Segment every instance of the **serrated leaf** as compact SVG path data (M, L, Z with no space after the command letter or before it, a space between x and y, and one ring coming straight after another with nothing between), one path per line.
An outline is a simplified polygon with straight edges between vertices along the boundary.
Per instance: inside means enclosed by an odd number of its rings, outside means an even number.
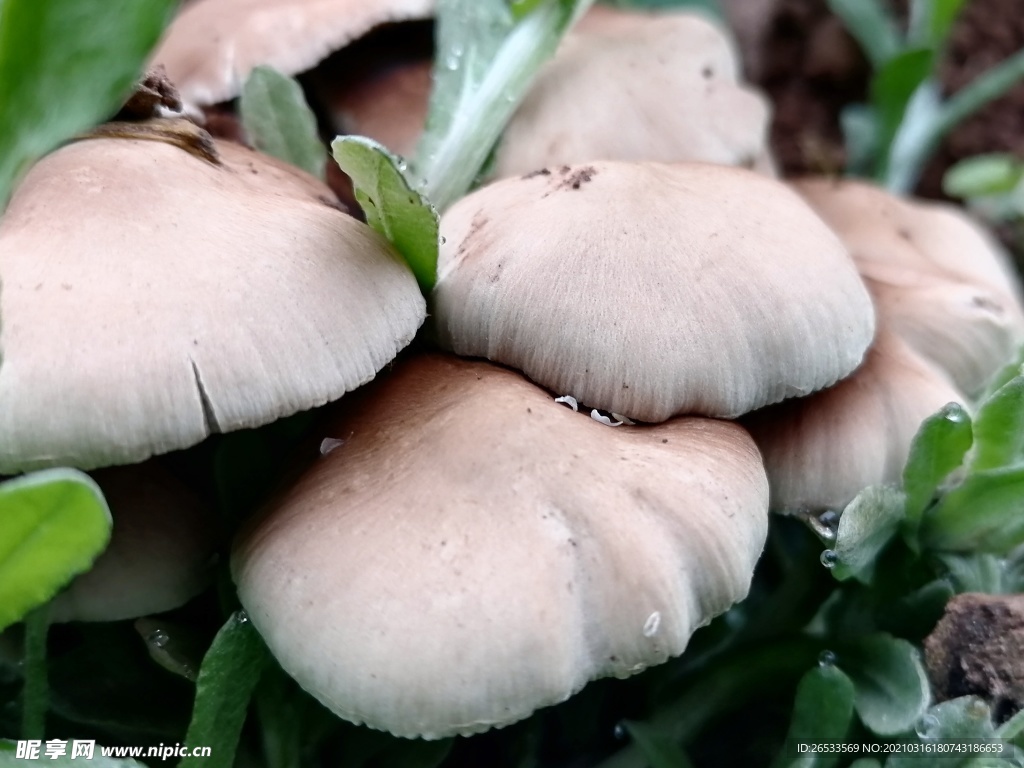
M918 652L909 642L883 633L860 639L839 649L836 663L852 680L855 690L855 708L863 724L876 734L882 736L894 735L911 729L927 709L930 699L930 690L926 674Z
M258 66L253 69L243 87L239 102L239 113L247 135L257 149L302 169L318 178L323 178L327 159L325 149L319 137L316 118L307 103L301 87L298 82L268 66Z
M4 116L0 123L0 210L5 204L15 180L30 164L68 138L99 123L117 111L140 76L144 62L177 7L175 0L5 0L0 3L0 113Z
M843 22L844 26L857 41L876 71L897 54L902 46L896 21L886 4L877 0L828 0L829 9Z
M680 746L672 740L671 736L658 730L655 726L645 723L627 721L623 724L650 768L691 768L692 765Z
M972 471L994 469L1014 464L1024 460L1024 376L1019 375L1004 385L980 404L974 420L974 450L969 462Z
M794 755L794 745L800 744L844 741L852 723L855 691L853 683L842 671L833 666L818 666L805 674L798 685L795 704L786 738L786 748L772 764L772 768L829 768L839 761L841 754L816 754Z
M1012 191L1024 177L1024 167L1012 154L998 153L990 153L970 157L958 162L947 171L943 179L943 192L953 197L970 198L982 196L1003 194Z
M976 551L1003 554L1024 543L1024 516L1021 512L1024 501L1024 467L1019 466L971 473L960 485L946 493L936 506L928 511L922 523L921 540L929 548L940 551Z
M54 469L34 473L0 484L0 630L20 620L31 610L46 603L75 576L89 569L95 559L107 546L111 531L111 517L101 491L92 479L77 470Z
M332 144L334 158L343 171L352 179L356 198L363 210L368 224L391 242L408 263L425 294L431 291L436 281L439 218L437 212L421 194L411 188L401 168L401 161L380 144L364 137L346 136L337 138Z
M211 757L185 757L179 764L179 768L231 768L252 694L270 657L265 645L255 629L243 612L235 612L217 634L202 663L196 685L196 695L192 718L184 741L189 744L211 747Z
M433 88L425 131L421 137L411 168L415 185L441 212L468 190L542 64L554 53L558 43L573 21L591 4L592 0L543 0L518 6L515 12L505 0L439 0Z
M973 441L972 423L970 417L961 405L951 403L923 422L912 442L909 457L903 473L903 484L906 497L906 514L909 529L914 530L925 509L930 503L940 483L955 469L960 466Z
M841 580L855 577L865 581L870 580L876 558L897 531L903 519L905 502L903 494L893 488L883 487L870 487L861 492L846 508L840 517L834 548L836 562L832 570L834 576Z

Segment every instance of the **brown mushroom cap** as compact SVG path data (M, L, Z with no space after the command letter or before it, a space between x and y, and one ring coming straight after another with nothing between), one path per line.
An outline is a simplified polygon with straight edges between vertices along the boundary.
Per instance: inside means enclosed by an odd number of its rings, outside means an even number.
M924 420L951 402L965 403L966 399L939 368L916 353L897 335L884 330L879 333L862 366L849 377L830 388L804 398L795 398L748 415L743 420L763 455L771 489L771 505L773 510L800 511L842 510L866 486L900 483L913 439Z
M794 186L843 240L868 284L880 317L918 352L940 366L966 395L976 394L1024 341L1024 313L1020 300L1021 290L1007 257L995 240L958 208L949 205L900 199L868 183L810 179L797 182Z
M758 454L747 434L734 424L695 418L677 419L655 427L607 427L564 407L514 372L483 363L429 355L400 363L392 373L343 401L330 435L344 439L275 503L272 511L236 541L232 564L242 603L274 654L299 683L343 718L402 736L433 738L477 732L523 719L535 709L560 702L595 678L630 675L682 652L692 632L745 595L766 534L767 486Z
M707 165L628 164L608 162L550 170L492 184L457 202L443 217L438 279L433 298L436 332L441 343L458 354L484 357L518 368L538 383L590 405L644 421L660 421L682 412L730 418L793 395L804 395L833 383L858 367L874 333L874 312L866 290L838 239L795 194L778 182L741 169Z
M369 380L413 338L426 310L412 272L384 239L333 206L331 192L318 181L286 165L235 145L219 144L221 163L217 165L159 141L99 139L70 144L36 164L18 189L0 223L0 262L3 365L0 371L0 473L57 465L90 468L127 463L198 443L211 433L256 426L337 398Z
M772 163L766 145L770 109L764 97L739 81L737 57L725 33L701 14L673 12L645 13L594 7L564 39L554 59L545 66L507 128L496 154L494 175L502 179L551 166L603 160L677 162L705 162L752 167L772 173Z
M54 621L116 621L170 610L181 606L204 589L213 577L212 563L220 540L213 511L164 469L150 461L142 464L105 469L92 474L100 486L111 510L113 525L110 543L89 571L79 576L50 603L50 618Z
M152 59L154 63L164 65L186 103L199 106L217 103L236 97L249 73L255 66L268 65L290 76L309 69L325 57L378 26L388 23L429 18L434 13L435 0L200 0L186 7L170 26Z

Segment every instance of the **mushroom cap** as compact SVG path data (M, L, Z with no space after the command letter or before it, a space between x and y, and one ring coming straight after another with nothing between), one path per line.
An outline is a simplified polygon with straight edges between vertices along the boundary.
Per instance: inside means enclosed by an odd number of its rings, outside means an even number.
M0 474L62 464L86 469L140 461L152 455L196 444L212 433L257 426L337 398L369 380L413 338L426 313L412 272L384 239L336 208L326 186L296 169L236 145L220 144L220 166L159 141L96 139L70 144L37 163L20 185L0 223L0 263L3 364L0 379Z
M50 616L52 621L115 621L158 613L179 607L198 594L210 583L214 574L212 567L220 537L213 510L160 466L151 461L143 464L105 469L92 473L111 509L113 527L110 543L88 571L75 579L50 603Z
M269 65L285 74L292 75L310 69L325 57L378 26L389 23L430 18L434 14L435 0L200 0L186 7L170 26L152 58L153 63L164 65L171 79L178 87L185 102L194 106L213 104L237 97L251 69L261 65Z
M799 198L780 183L745 170L715 166L603 163L556 169L495 183L455 203L442 218L438 281L433 294L435 330L442 344L459 354L484 357L516 367L538 383L590 405L644 421L660 421L682 412L730 418L793 395L804 395L832 384L858 366L874 334L874 313L868 294L842 244Z
M1024 314L1020 301L1021 289L1008 258L994 239L958 208L951 205L904 200L863 182L810 179L797 182L794 186L846 244L870 290L880 318L918 352L943 368L966 395L979 393L992 375L1011 358L1024 339Z
M555 57L544 67L506 129L496 153L494 175L502 179L551 166L605 160L675 162L705 162L752 167L773 174L773 167L766 144L770 109L765 97L739 81L737 58L730 40L720 28L700 14L675 12L641 13L594 7L564 39Z
M514 372L484 363L428 355L401 363L388 375L343 403L330 434L344 439L277 501L270 513L237 539L231 565L244 607L280 663L300 684L341 717L399 736L433 738L474 733L520 720L536 709L563 701L594 678L630 675L682 652L692 632L745 595L767 532L767 487L760 459L748 435L735 424L696 418L679 419L654 427L608 427L566 408Z
M881 329L863 365L849 377L830 388L804 398L791 399L748 415L743 420L763 455L771 489L771 505L773 510L802 511L841 510L867 486L900 483L912 442L923 421L949 403L967 401L939 368L916 353L899 335Z

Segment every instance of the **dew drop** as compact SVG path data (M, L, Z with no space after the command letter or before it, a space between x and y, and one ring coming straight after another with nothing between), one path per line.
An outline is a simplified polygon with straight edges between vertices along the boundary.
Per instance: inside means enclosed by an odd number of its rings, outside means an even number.
M453 53L448 55L445 59L445 67L450 71L456 71L459 67L459 59L461 58Z
M236 615L238 623L243 624L249 622L249 618L245 610L239 610Z
M830 569L834 567L838 562L839 559L837 553L831 549L825 549L820 556L820 561L823 566Z
M951 402L944 406L941 412L945 419L953 423L962 423L966 421L967 417L966 411L961 404L955 402Z
M408 169L408 165L407 161L403 159L399 159L397 163L397 168L400 172L405 173Z
M820 667L831 667L835 665L837 660L836 654L830 650L823 650L818 658L818 663Z
M628 733L625 727L622 723L618 723L614 726L613 733L613 737L618 741L625 741L628 737Z
M170 638L167 632L161 629L157 629L148 635L147 642L156 647L157 648L162 648L166 647L170 640Z
M935 715L927 714L920 719L915 728L916 733L919 738L926 741L937 740L940 724L939 720Z
M446 237L442 236L440 238L440 244L443 245L447 243Z
M643 635L649 638L653 636L657 633L660 626L661 618L661 613L655 610L647 619L643 627Z

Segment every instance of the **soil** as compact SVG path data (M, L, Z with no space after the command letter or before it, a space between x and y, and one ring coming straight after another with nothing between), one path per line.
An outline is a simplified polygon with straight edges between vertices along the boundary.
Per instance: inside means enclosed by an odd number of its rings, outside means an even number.
M857 47L828 10L825 0L775 0L760 23L760 49L749 54L749 75L770 95L776 107L771 140L780 168L786 176L838 171L845 160L838 115L845 105L865 100L871 70ZM940 70L944 93L950 94L970 82L981 72L1024 46L1024 17L1016 3L999 0L969 0L953 27L950 43ZM959 159L984 152L1012 152L1024 158L1024 83L955 129L941 147L923 177L917 193L927 197L942 197L941 180L945 170ZM905 11L905 0L893 4L897 12ZM752 34L747 30L739 37L749 39Z
M926 664L933 689L940 701L968 695L978 695L989 703L996 721L1003 722L1024 707L1024 595L996 596L970 593L956 596L947 605L945 614L931 634L925 641Z

